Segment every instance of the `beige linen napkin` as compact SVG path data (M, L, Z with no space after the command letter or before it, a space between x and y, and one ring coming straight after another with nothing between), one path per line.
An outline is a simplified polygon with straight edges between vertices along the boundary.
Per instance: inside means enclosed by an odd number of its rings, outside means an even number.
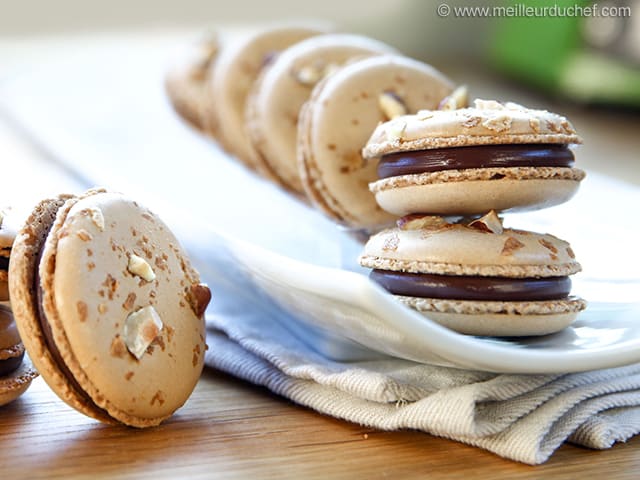
M506 458L530 464L542 464L565 441L591 448L605 449L640 432L640 364L611 369L564 375L525 375L499 374L420 364L399 359L386 358L378 360L338 363L322 356L271 318L266 319L247 309L213 316L208 319L208 340L207 365L259 385L319 412L366 426L386 430L413 429L480 447Z

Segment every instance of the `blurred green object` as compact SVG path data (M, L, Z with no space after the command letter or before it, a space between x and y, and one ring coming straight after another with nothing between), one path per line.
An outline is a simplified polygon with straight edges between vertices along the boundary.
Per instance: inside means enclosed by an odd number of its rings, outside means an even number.
M521 16L493 15L494 28L490 42L489 59L492 65L506 74L536 88L583 103L613 105L640 108L640 47L636 39L640 37L640 21L632 22L632 15L640 16L640 0L613 0L597 2L574 0L518 0L499 2L499 6L510 8ZM603 11L614 7L618 15L604 16Z

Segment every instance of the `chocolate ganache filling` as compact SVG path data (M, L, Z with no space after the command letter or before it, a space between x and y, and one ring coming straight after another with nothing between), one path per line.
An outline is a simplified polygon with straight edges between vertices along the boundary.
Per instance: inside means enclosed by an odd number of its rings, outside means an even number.
M0 270L8 270L9 263L9 259L8 257L0 256Z
M98 406L89 395L82 387L66 364L60 351L56 345L51 327L43 305L44 294L41 283L41 279L38 267L43 259L43 245L40 245L40 249L37 256L37 260L33 277L33 290L35 294L35 307L37 314L37 318L45 343L53 361L63 375L69 383L69 385L84 402L87 405L108 418L110 417L107 411ZM52 226L50 224L47 236Z
M454 276L433 274L411 273L382 270L373 270L370 274L371 279L393 294L416 297L463 300L506 301L529 301L552 300L565 298L569 295L571 288L571 281L569 277L525 278L515 278L468 276Z
M7 358L9 359L0 360L0 377L7 375L13 372L19 368L23 360L24 352L21 353L21 354L15 357Z
M448 170L454 170L474 168L507 167L571 167L574 162L574 155L567 145L541 144L516 144L512 145L487 145L400 152L385 155L381 157L377 171L379 179L403 175L416 174Z

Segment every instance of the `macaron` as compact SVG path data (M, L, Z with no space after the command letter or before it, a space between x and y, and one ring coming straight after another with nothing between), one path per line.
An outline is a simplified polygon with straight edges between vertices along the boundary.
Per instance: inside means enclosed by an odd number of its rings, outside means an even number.
M316 207L332 219L351 228L367 229L390 223L394 217L380 208L368 188L368 184L377 178L376 161L367 162L363 159L361 151L377 124L396 116L428 108L435 108L453 89L453 83L434 68L424 63L398 55L383 55L350 62L317 84L301 110L298 126L298 168L303 187L308 197Z
M207 82L219 50L219 43L217 35L211 33L199 41L190 45L176 57L165 76L165 88L169 99L176 112L187 122L200 131L209 133L216 138L218 129L217 118L209 113L211 108L209 104Z
M16 399L26 391L30 385L32 380L37 376L37 372L32 368L28 359L25 359L25 350L15 325L14 319L10 309L7 305L0 304L0 406L7 404Z
M296 153L297 137L297 125L300 108L309 97L316 83L352 58L395 52L393 48L376 40L359 35L343 34L328 34L311 37L286 49L269 65L265 68L251 90L248 98L245 116L249 137L264 168L271 170L281 187L298 194L304 193L298 170Z
M365 246L359 264L372 270L370 278L394 295L404 304L424 314L427 318L461 333L486 336L529 336L550 334L561 330L571 324L586 306L585 301L570 294L571 286L570 276L581 269L569 244L551 235L504 228L501 220L493 210L481 218L469 222L451 223L441 216L410 215L399 219L397 227L384 230L371 237Z
M62 400L84 414L107 423L119 423L135 427L155 426L166 419L188 399L202 371L205 349L204 311L210 299L210 291L200 280L176 238L159 217L138 203L122 195L99 190L92 190L80 196L62 196L40 202L17 235L9 267L9 285L15 319L28 354L45 381Z
M218 120L221 144L249 168L256 170L259 166L245 127L244 118L247 97L251 87L263 68L282 50L308 37L322 33L318 28L294 26L264 29L225 43L218 57L209 85L211 102ZM260 171L267 176L270 172Z
M379 205L385 210L399 216L417 212L438 215L480 215L490 210L503 211L521 211L541 209L566 202L575 194L586 173L574 166L574 154L570 146L582 143L573 126L565 117L543 110L534 110L512 103L503 104L496 101L476 100L473 107L457 108L447 108L440 110L426 110L381 124L374 130L363 151L365 159L379 159L377 171L379 179L371 183L370 187Z
M12 211L10 207L0 208L0 301L5 301L9 300L8 285L8 273L9 261L13 243L16 235L16 226L13 220Z

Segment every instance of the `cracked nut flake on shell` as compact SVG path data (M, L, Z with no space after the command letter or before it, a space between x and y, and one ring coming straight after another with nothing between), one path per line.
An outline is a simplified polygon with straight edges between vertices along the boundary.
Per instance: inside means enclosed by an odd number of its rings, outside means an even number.
M407 107L399 96L395 93L391 91L385 91L378 96L378 104L387 119L391 120L397 117L408 114Z
M152 268L146 260L134 254L130 254L129 260L127 268L129 272L140 277L148 282L155 280L156 276Z
M471 222L468 226L475 229L482 231L498 234L503 234L503 227L501 218L497 214L494 210L492 210L486 214L482 217L475 220Z
M401 139L406 129L407 123L403 121L395 121L387 127L386 135L388 140L393 141Z
M311 86L316 84L322 77L322 73L317 67L311 66L305 66L300 69L294 73L296 80L300 83L304 85Z
M420 214L408 214L397 220L396 225L402 230L438 229L449 225L446 219L438 216L432 216Z
M149 305L129 314L125 321L123 334L125 343L130 353L140 360L149 346L159 335L163 327L163 322L153 306Z
M474 107L479 110L504 110L505 106L501 103L495 100L475 99L474 102Z
M85 210L91 219L94 224L100 231L104 231L105 227L105 222L104 217L102 211L98 208L89 208Z
M455 110L467 107L469 102L468 91L466 85L461 85L455 89L452 93L443 99L438 106L438 110Z

